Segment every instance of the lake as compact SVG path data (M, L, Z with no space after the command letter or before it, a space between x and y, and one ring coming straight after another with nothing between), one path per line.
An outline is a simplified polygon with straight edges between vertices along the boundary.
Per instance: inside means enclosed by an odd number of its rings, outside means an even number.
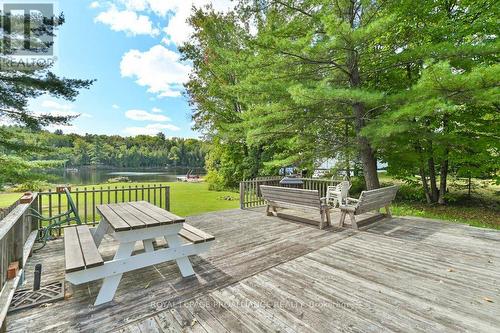
M176 168L135 169L125 168L115 168L99 169L88 167L81 167L74 171L63 169L57 169L44 172L49 175L51 179L49 181L53 183L84 185L96 184L106 182L109 178L123 177L127 177L134 182L165 182L176 181L176 177L185 175L191 168L178 167ZM206 172L201 168L193 168L193 174L202 175Z

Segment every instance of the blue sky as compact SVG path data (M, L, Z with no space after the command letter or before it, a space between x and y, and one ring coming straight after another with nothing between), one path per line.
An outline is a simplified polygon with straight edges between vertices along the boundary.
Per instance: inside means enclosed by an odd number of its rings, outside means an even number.
M189 36L189 27L185 22L193 5L198 6L206 5L210 0L120 0L104 1L60 0L57 4L59 10L65 14L66 22L60 29L56 40L58 61L54 69L57 74L65 77L97 80L89 90L82 90L76 101L72 103L44 96L32 101L30 105L35 112L49 112L55 114L81 114L69 127L62 127L64 132L129 135L146 134L153 135L161 130L168 137L195 137L199 135L191 130L190 108L184 95L182 86L190 71L190 64L180 62L177 49ZM225 10L231 6L230 0L212 1L216 9Z

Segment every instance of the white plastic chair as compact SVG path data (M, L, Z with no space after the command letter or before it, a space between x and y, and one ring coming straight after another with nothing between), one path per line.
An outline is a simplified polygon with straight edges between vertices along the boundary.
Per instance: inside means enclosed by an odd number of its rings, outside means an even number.
M326 198L326 202L330 205L331 202L333 202L332 207L337 207L337 205L342 205L340 204L346 203L348 196L349 189L351 188L351 183L348 181L343 181L338 184L339 185L333 186L328 186L327 189Z

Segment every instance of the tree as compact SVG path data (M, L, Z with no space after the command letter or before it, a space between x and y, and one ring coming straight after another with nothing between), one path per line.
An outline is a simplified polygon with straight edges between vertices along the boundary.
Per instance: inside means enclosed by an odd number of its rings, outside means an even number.
M245 165L243 156L251 156L251 149L258 151L257 168L291 164L312 164L317 158L334 157L343 159L347 169L360 160L367 189L378 188L377 160L389 162L389 171L406 178L420 174L424 190L431 202L444 202L448 172L458 169L450 164L467 151L464 143L468 137L481 140L485 156L498 156L498 115L497 57L499 52L496 29L496 10L494 2L462 1L426 1L416 6L414 1L319 0L302 1L278 0L260 2L242 1L235 12L225 15L214 13L210 8L195 11L190 21L195 29L192 40L181 50L194 64L193 72L186 87L192 103L196 108L194 115L197 125L207 130L218 151L237 151L231 159L212 159L218 171L224 169L224 163L239 163L246 172L252 165ZM233 149L237 144L243 149Z
M400 17L405 16L412 19L401 20L396 27L408 36L406 42L402 39L396 59L407 66L380 83L389 87L394 84L394 77L400 77L399 81L407 80L411 85L407 89L393 92L387 100L387 111L369 126L366 132L389 163L389 171L403 178L412 177L416 174L420 175L423 190L429 203L444 203L447 190L448 173L468 169L468 175L491 175L492 170L498 170L499 140L498 102L499 98L498 77L500 68L497 64L498 42L495 36L495 11L490 2L460 1L427 2L421 6L415 6L410 2L403 2L392 9Z
M50 124L66 124L75 117L56 116L48 114L37 114L28 109L28 100L46 94L71 101L75 99L80 89L90 87L92 80L85 80L61 78L50 71L50 64L33 67L25 66L23 70L3 66L0 70L0 116L3 120L35 130ZM1 156L4 166L3 170L18 168L29 168L30 163L19 163L19 158L15 155L35 150L36 147L21 144L6 131L0 128L0 145L9 149L9 153ZM64 23L64 17L61 15L57 17L45 17L36 25L30 25L31 34L35 36L42 34L53 35L59 26ZM16 39L7 32L3 31L3 37L0 42L0 49L7 50L5 43L12 43ZM2 63L9 63L9 54L3 53L0 57ZM1 15L2 21L10 21L13 17L6 17L3 12ZM2 174L0 178L4 178L4 182L8 180L7 174ZM41 50L48 45L36 46Z
M209 182L217 188L234 187L241 179L257 175L258 168L262 166L262 162L257 154L251 154L252 151L259 151L258 147L254 147L246 141L246 129L241 126L243 120L242 116L247 106L236 96L235 88L245 74L244 65L249 55L245 53L243 49L247 43L248 34L243 27L239 26L234 12L226 15L215 12L210 6L204 10L200 9L195 11L189 20L195 31L191 42L179 47L184 59L192 62L194 69L186 86L187 93L193 112L194 128L203 132L212 144L206 164Z
M179 159L180 149L176 146L175 146L171 148L169 154L168 153L168 157L172 162L173 160L174 166L177 166L177 162L178 162L180 158Z

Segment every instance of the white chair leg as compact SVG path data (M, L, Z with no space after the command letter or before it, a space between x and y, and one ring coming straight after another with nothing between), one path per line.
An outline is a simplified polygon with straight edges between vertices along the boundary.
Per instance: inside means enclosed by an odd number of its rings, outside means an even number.
M185 277L191 276L195 274L195 273L190 262L188 257L183 257L175 260L180 270L182 276ZM166 235L165 238L168 244L168 248L173 248L182 246L182 242L179 235Z
M98 295L94 304L95 306L111 301L114 296L119 284L123 274L117 274L103 279L103 283L101 287ZM121 243L114 257L114 260L126 258L130 256L134 248L135 242L129 242L125 243Z

